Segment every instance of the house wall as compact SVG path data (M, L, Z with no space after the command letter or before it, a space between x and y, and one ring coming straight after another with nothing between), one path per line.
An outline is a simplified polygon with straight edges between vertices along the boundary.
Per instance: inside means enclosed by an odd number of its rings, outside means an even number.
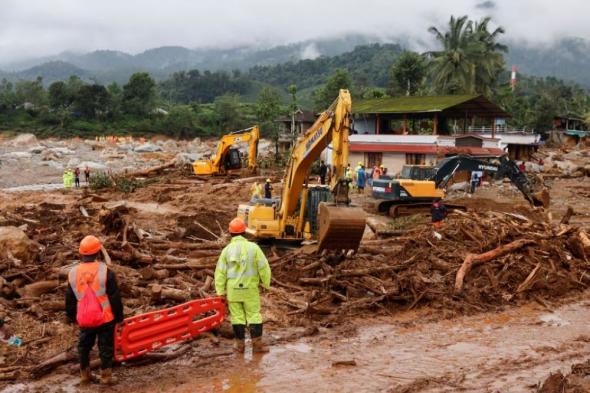
M384 152L382 155L382 165L387 169L387 173L392 176L399 174L406 162L406 153L394 153ZM359 152L351 152L349 155L349 161L352 167L356 167L359 162L363 162L366 167L368 163L367 154L369 153ZM425 164L437 164L437 157L433 154L425 154Z

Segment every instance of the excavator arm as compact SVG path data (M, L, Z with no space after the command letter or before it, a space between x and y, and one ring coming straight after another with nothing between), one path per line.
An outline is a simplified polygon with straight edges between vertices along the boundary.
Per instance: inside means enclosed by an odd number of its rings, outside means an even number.
M497 179L501 179L507 177L519 190L530 203L535 206L544 206L548 205L548 197L545 192L539 193L534 193L531 185L527 177L518 167L515 162L504 156L496 158L496 162L489 162L477 159L467 155L458 155L441 160L437 166L437 171L430 180L434 181L437 188L444 188L452 178L455 173L459 171L479 171L492 174Z
M256 162L258 150L258 145L260 134L258 125L249 128L232 132L223 136L218 145L217 150L214 156L211 160L202 160L196 161L193 165L195 174L200 175L219 174L223 172L223 167L225 159L233 145L239 143L247 142L249 147L248 152L248 172L255 173L257 166Z

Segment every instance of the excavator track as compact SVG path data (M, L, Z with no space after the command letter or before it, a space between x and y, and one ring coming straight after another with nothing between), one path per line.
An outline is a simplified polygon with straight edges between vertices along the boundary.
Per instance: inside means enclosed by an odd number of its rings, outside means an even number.
M366 221L366 212L360 207L336 205L323 202L319 204L319 250L358 250L365 229Z

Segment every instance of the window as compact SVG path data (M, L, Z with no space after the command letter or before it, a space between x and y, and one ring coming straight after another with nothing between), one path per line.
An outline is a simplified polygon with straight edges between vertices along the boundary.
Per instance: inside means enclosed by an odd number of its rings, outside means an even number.
M426 163L426 155L424 154L420 154L406 153L406 164L411 165L425 165Z
M378 166L382 164L382 158L383 154L379 152L380 153L365 153L365 159L366 167L369 168L373 168L374 166Z

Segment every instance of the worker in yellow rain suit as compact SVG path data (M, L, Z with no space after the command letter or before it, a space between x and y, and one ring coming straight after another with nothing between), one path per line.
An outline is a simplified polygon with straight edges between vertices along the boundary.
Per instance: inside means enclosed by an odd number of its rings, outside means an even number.
M262 341L262 317L260 307L259 285L269 289L271 278L271 270L265 255L257 244L246 240L243 236L246 231L246 225L240 218L234 218L229 225L229 231L232 237L231 241L222 251L217 263L215 274L215 286L218 296L226 296L235 338L234 345L235 351L242 354L245 350L245 338L246 326L249 327L253 352L268 352Z

